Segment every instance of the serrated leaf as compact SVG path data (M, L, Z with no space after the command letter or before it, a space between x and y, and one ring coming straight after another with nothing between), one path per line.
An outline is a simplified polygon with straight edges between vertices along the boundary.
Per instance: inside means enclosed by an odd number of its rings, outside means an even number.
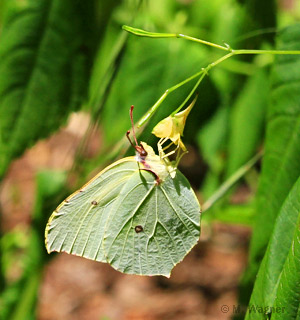
M91 29L93 9L93 1L86 5L73 1L45 0L37 1L29 0L22 2L12 0L9 4L12 9L1 34L0 49L0 166L0 176L4 173L11 159L18 156L38 139L47 136L64 122L69 112L79 106L85 94L87 83L88 58L90 49Z
M266 319L266 314L253 311L258 308L269 309L269 317L272 313L271 319L296 319L300 298L300 240L300 177L289 194L280 211L267 250L260 268L251 298L247 315L247 319ZM273 311L272 307L284 307L283 311L279 312Z
M275 221L280 208L288 193L300 174L300 88L300 57L296 55L291 55L287 56L279 56L274 66L272 77L273 87L271 97L271 103L268 111L265 153L257 197L257 216L250 249L250 263L255 264L259 264L263 255L274 226ZM300 49L299 34L300 36L300 26L299 24L286 29L279 35L277 49Z
M280 311L272 314L271 320L290 320L299 319L300 315L300 226L300 214L299 217L293 240L291 245L290 250L282 270L275 301L273 307L275 311L278 310Z
M141 164L133 156L118 161L102 171L80 190L69 197L55 210L48 223L46 230L46 245L48 252L56 251L70 253L94 260L111 264L115 269L125 273L144 275L160 275L169 276L172 269L191 249L197 243L200 233L200 209L199 204L188 182L178 170L176 176L173 180L167 171L159 173L158 177L162 179L158 184L157 179L153 173L140 169ZM146 165L152 167L152 162Z

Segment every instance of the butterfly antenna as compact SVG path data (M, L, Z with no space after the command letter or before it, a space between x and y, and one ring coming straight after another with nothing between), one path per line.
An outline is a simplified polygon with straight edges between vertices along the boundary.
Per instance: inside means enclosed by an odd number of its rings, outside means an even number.
M132 129L134 140L136 144L137 147L138 145L138 144L135 133L134 125L133 116L133 112L134 106L132 105L130 109L130 116Z
M128 130L126 134L126 136L130 143L133 148L136 149L136 147L132 142L129 136L130 134L130 130Z
M131 123L133 134L134 140L136 144L137 145L134 145L129 136L130 134L130 130L127 131L126 136L130 143L133 148L139 153L141 157L146 157L148 154L146 150L145 151L143 144L139 145L137 141L134 128L133 113L134 106L132 105L130 109L130 115Z

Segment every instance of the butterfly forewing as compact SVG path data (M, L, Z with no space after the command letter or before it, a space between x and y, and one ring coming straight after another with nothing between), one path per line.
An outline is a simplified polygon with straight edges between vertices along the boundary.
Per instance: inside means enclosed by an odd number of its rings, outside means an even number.
M48 252L57 251L70 253L106 263L102 244L105 228L107 224L107 220L111 212L111 208L118 197L121 190L133 173L138 171L138 166L133 157L120 160L104 170L83 187L68 198L54 211L48 223L46 230L46 245Z

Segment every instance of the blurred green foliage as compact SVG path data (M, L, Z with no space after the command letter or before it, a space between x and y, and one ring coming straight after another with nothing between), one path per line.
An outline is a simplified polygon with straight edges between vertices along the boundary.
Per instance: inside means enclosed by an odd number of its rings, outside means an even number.
M129 126L128 109L135 104L134 115L136 121L153 105L166 90L221 57L221 51L181 39L155 39L137 38L121 30L123 24L158 32L182 33L220 44L227 43L235 49L300 49L299 9L287 10L285 1L235 0L186 1L160 0L143 1L133 0L114 1L94 0L85 1L33 0L0 0L0 177L4 179L11 162L39 140L49 136L64 125L72 112L82 109L91 114L93 125L101 128L103 143L100 153L89 160L80 155L73 161L80 181L86 181L89 171L121 154L110 152L123 145L124 135ZM254 194L258 183L252 178L260 175L256 200L238 206L230 204L227 196L203 216L208 220L251 225L254 233L251 243L249 266L241 282L240 303L248 304L257 272L260 268L258 280L251 299L253 303L274 306L296 300L288 319L297 319L293 312L299 305L299 297L291 294L298 291L291 285L299 283L299 233L294 227L281 230L281 225L299 225L298 215L293 210L299 205L299 144L300 72L298 56L256 57L250 56L230 59L213 69L197 89L198 99L186 125L184 140L197 154L196 163L186 174L194 180L206 200L224 181L259 150L266 146L261 173L256 166L242 181ZM26 231L17 228L1 236L0 256L1 260L0 279L1 296L0 303L0 319L34 319L38 288L41 280L41 273L49 258L44 249L43 233L46 221L51 212L68 191L65 172L45 172L38 175L35 207L31 224ZM156 139L150 132L156 123L176 109L184 100L197 80L171 93L145 128L138 133L140 138L155 147ZM22 271L19 279L10 282L8 272L13 263L19 264ZM263 290L269 274L275 275L268 286L278 286L277 297ZM292 242L295 246L294 256L291 250ZM269 314L272 320L279 316ZM280 259L273 258L280 252ZM290 221L291 211L295 214Z

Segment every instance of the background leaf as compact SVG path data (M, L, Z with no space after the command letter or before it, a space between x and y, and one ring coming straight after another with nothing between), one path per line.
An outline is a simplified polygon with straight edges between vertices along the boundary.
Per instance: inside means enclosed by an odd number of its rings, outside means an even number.
M257 197L257 208L256 220L251 241L250 252L250 263L247 271L244 277L244 285L250 286L253 281L264 253L274 226L275 221L280 208L288 193L300 174L300 161L299 161L300 149L300 75L298 71L300 67L300 58L297 56L278 56L273 69L272 78L272 86L271 101L268 112L265 152ZM300 49L300 43L299 42L300 26L299 24L290 27L282 31L279 35L277 42L277 49Z
M69 0L63 2L58 0L51 1L47 0L31 1L26 2L10 1L11 13L4 26L1 37L0 48L0 153L0 177L4 173L11 159L19 155L39 138L45 137L58 128L65 120L70 111L79 107L85 95L90 64L89 58L91 54L92 38L86 34L93 34L94 22L94 4L91 0L87 5Z
M276 306L285 307L285 312L273 312L271 319L296 319L297 311L299 306L300 296L300 249L299 251L300 243L300 223L300 177L289 194L280 211L270 240L269 245L260 268L251 298L249 308L256 307L266 308ZM248 312L247 319L265 319L267 315L256 312Z
M275 220L280 208L290 189L300 174L300 163L299 159L300 151L300 75L298 71L300 68L300 58L297 56L280 56L275 63L272 76L272 84L271 103L267 118L268 122L267 127L265 152L261 177L257 198L257 216L256 223L251 244L250 254L253 259L260 260L266 246L274 225ZM295 49L300 49L299 35L300 33L300 24L286 29L279 35L277 48L280 49L284 48L288 50Z
M247 162L256 151L259 144L262 140L266 108L267 108L269 92L268 88L269 84L266 72L266 70L259 68L248 80L239 96L237 98L236 102L231 111L231 116L229 128L228 155L227 169L226 176L228 177L232 174L242 165Z
M271 320L282 319L299 319L300 313L299 314L300 306L300 227L299 229L300 221L300 214L297 224L298 228L296 227L293 240L291 245L290 250L284 265L281 273L281 277L278 286L277 295L275 300L274 305L275 310L282 310L282 312L276 312L272 315Z

